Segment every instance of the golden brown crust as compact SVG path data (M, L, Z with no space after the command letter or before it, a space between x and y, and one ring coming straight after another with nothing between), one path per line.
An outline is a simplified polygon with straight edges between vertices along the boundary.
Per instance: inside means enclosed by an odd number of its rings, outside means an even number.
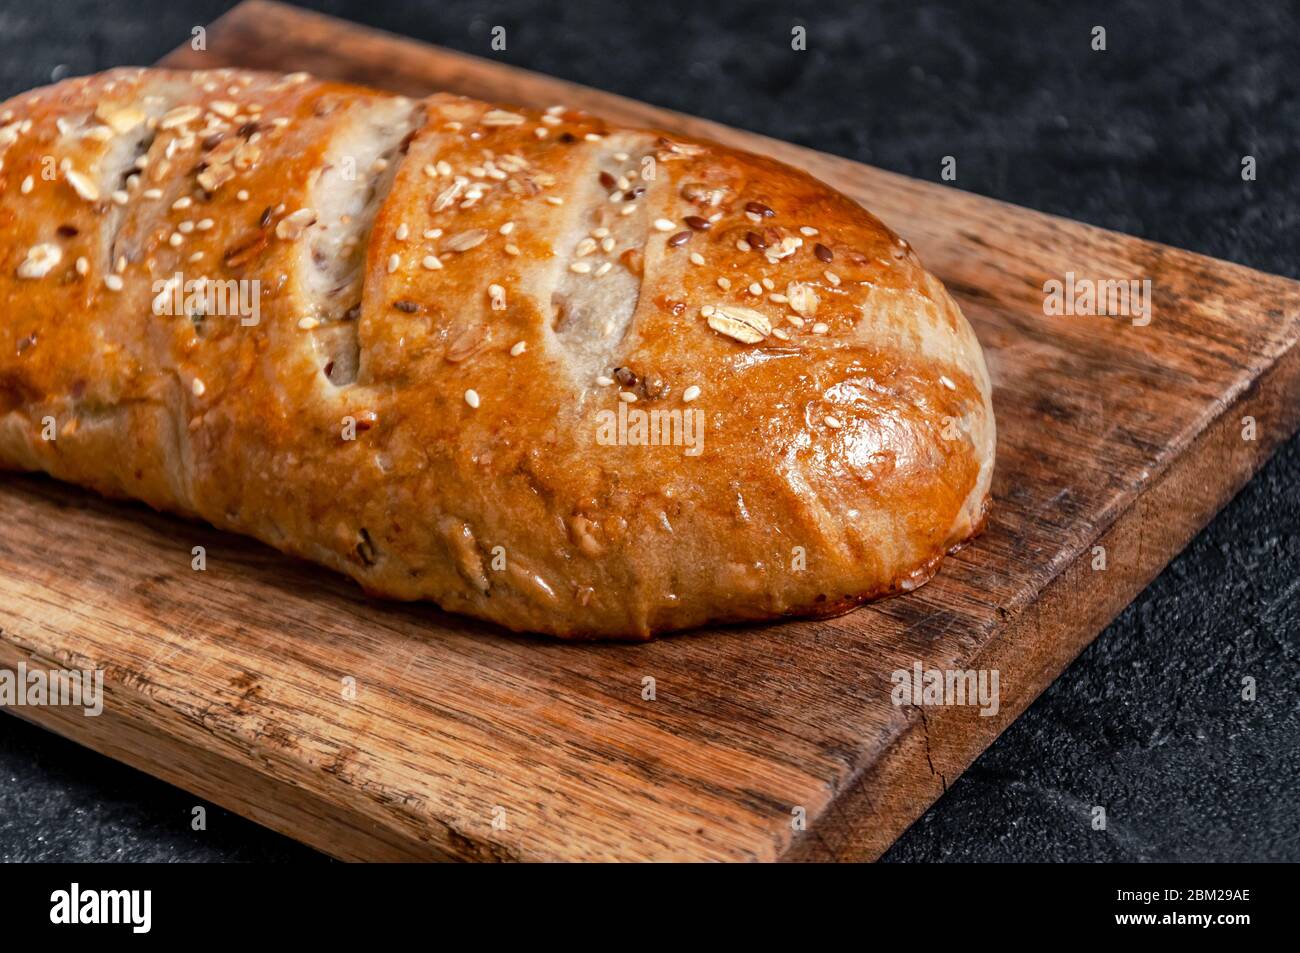
M986 508L995 442L989 383L979 346L954 302L899 238L855 204L805 174L760 157L662 134L618 129L579 112L508 109L443 95L417 102L299 76L119 70L28 93L0 107L0 465L35 470L212 522L349 573L370 592L401 599L424 599L513 628L571 637L635 638L705 623L824 613L928 580L946 551L975 533ZM256 294L259 315L198 313L172 287L203 280ZM637 430L636 413L655 411L657 428Z

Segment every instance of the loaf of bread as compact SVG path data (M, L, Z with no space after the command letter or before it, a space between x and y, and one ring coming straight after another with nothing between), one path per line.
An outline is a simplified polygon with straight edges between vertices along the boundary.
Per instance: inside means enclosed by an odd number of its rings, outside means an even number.
M853 202L794 168L709 143L615 126L558 105L539 113L446 95L414 100L298 75L117 70L26 93L0 106L0 467L39 472L248 535L354 577L368 593L437 605L507 627L570 638L640 638L706 623L832 613L925 583L947 552L979 531L987 509L995 443L989 381L978 341L951 298L902 240Z

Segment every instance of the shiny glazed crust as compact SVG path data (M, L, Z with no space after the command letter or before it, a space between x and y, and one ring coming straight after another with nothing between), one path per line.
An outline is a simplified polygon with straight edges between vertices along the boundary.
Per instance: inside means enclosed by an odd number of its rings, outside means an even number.
M509 627L570 638L638 638L706 623L828 613L924 583L947 551L977 533L987 509L995 443L989 381L978 342L953 300L898 237L856 204L794 168L701 141L617 127L559 107L540 113L440 95L419 102L298 75L118 70L27 93L0 107L0 467L37 471L244 533L352 576L371 594L421 600Z

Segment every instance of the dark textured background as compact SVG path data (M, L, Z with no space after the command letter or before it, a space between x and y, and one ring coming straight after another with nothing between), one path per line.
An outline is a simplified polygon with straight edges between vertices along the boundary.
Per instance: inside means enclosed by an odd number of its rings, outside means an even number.
M649 4L340 0L309 5L368 24L816 147L910 175L937 180L941 156L958 158L958 187L1294 277L1300 214L1300 84L1298 15L1278 5L1131 3L1081 10L1078 3L876 3L824 0L803 19L738 2ZM1300 860L1300 440L1292 440L1249 486L888 853L887 860ZM321 856L214 807L205 833L189 830L193 797L13 719L0 716L0 860L303 860ZM213 0L102 3L91 0L4 0L0 10L0 98L63 75L152 62L228 6ZM808 29L808 51L792 53L788 37L795 22ZM1088 805L1107 806L1108 831L1090 830ZM489 51L489 29L507 27L508 53ZM1108 52L1089 50L1090 29L1107 27ZM1258 181L1241 181L1240 158L1257 157ZM1258 700L1240 700L1241 678L1258 681Z

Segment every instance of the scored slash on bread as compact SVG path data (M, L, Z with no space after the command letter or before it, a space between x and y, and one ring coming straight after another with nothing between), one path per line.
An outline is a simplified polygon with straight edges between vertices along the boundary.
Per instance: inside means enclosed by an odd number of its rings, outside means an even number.
M614 127L579 111L513 109L447 95L414 100L298 75L120 69L24 94L0 106L0 466L40 472L235 530L349 574L373 594L423 600L515 629L579 638L639 638L705 623L831 613L924 583L947 551L976 534L986 514L995 448L990 386L979 344L951 297L900 239L853 202L803 173L765 158L667 134Z

